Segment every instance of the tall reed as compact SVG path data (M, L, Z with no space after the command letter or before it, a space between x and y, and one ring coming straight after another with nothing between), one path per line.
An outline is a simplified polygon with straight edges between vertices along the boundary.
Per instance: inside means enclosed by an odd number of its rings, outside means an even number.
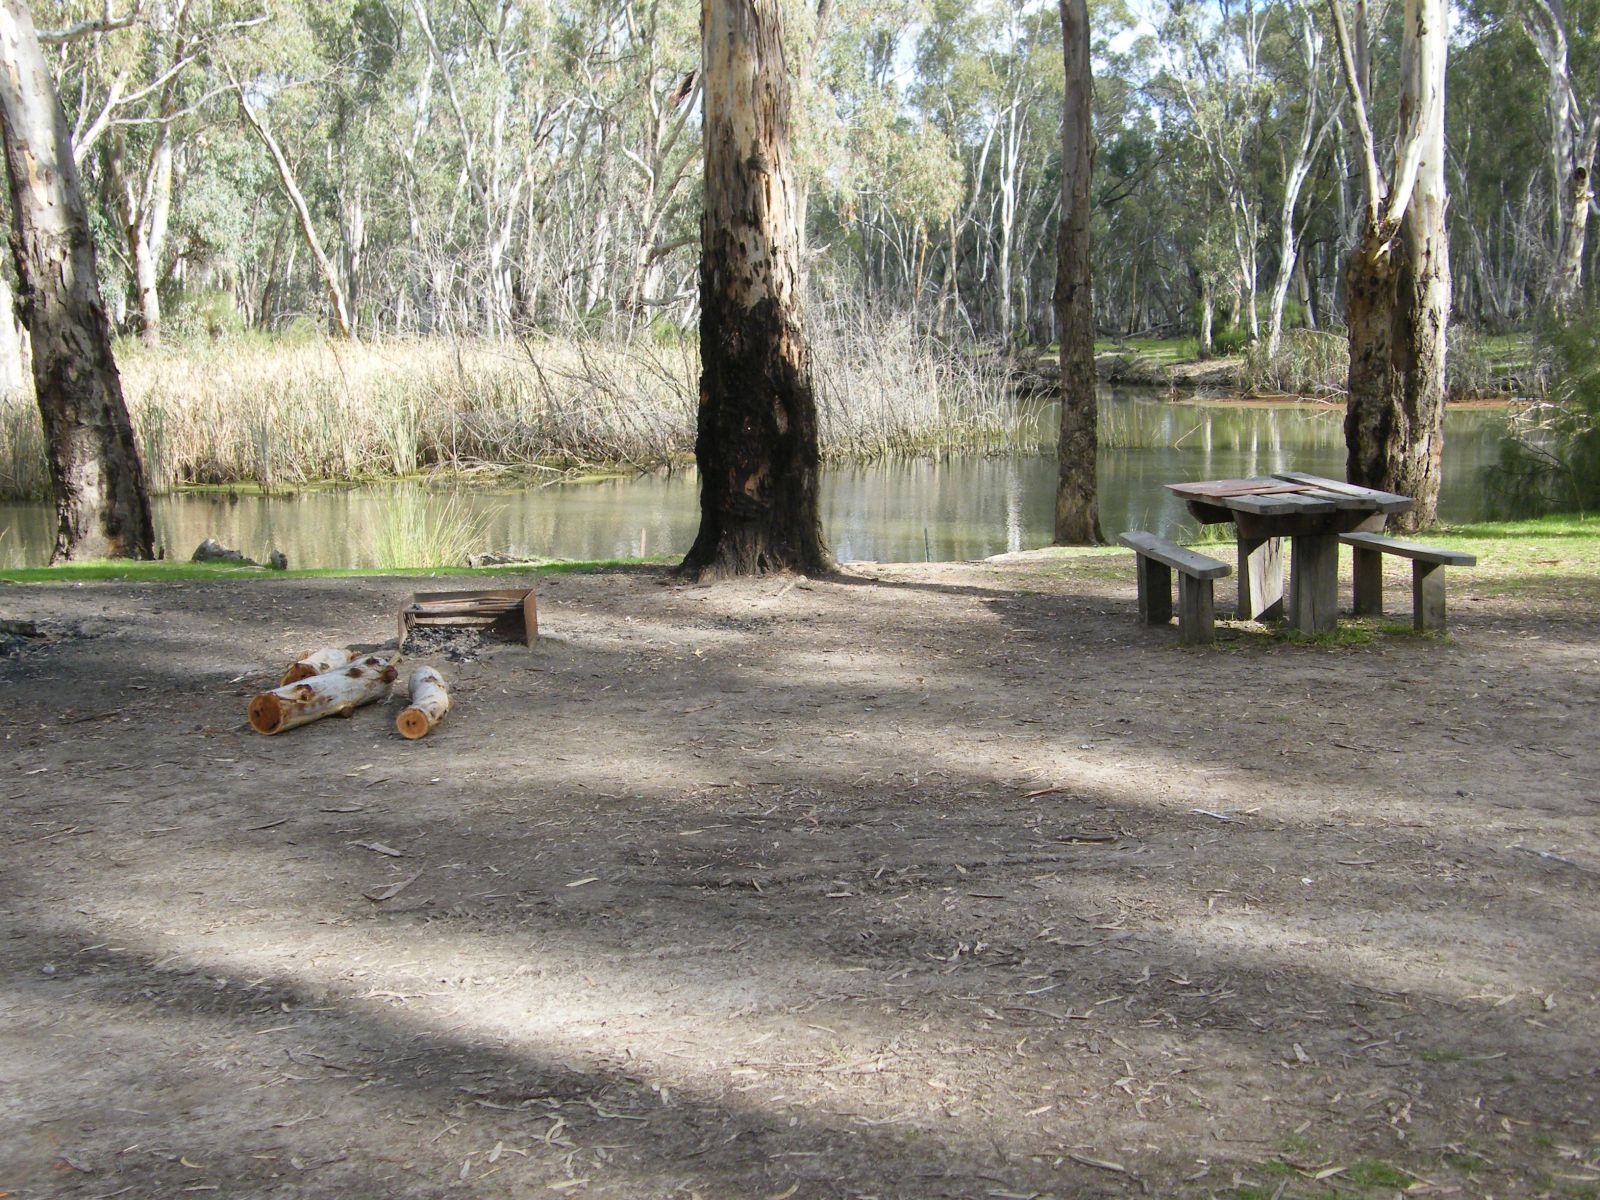
M652 466L682 458L693 451L699 365L693 340L549 338L507 342L390 341L359 344L241 339L148 350L130 343L118 347L119 366L152 488L251 482L283 487L323 480L372 480L436 471L465 474L485 467L557 470L604 465ZM1011 400L1009 376L999 356L977 357L944 350L906 318L859 316L816 325L813 336L824 454L832 459L1009 448L1039 440L1031 410ZM37 498L50 492L38 420L31 398L0 398L0 498Z
M376 566L388 568L423 568L461 565L474 553L484 550L490 516L485 513L475 513L463 497L456 493L430 494L400 489L383 508L381 517L369 533L369 549Z

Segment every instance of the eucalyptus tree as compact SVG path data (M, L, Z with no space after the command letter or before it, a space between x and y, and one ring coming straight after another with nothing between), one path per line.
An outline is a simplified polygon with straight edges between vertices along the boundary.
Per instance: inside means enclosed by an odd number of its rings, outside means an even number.
M1356 0L1354 23L1348 19L1344 0L1328 0L1357 137L1363 192L1362 217L1346 270L1346 307L1350 358L1346 420L1347 472L1350 482L1414 496L1417 506L1401 523L1413 527L1431 525L1436 519L1441 476L1446 349L1451 297L1446 212L1444 117L1448 23L1444 0L1405 0L1398 69L1395 135L1387 169L1381 166L1370 114L1366 0Z
M802 325L797 194L791 158L792 100L779 0L704 0L702 35L704 146L700 305L701 381L695 452L701 483L699 531L679 570L700 578L790 570L814 574L834 566L821 531L817 411L807 342Z
M823 243L850 253L859 288L870 289L876 302L919 311L938 288L940 248L966 192L957 147L949 133L913 103L897 82L899 62L908 50L907 18L927 14L925 6L906 7L877 0L846 0L827 9L829 35L819 42L815 62L798 81L811 87L808 107L799 113L805 138L798 155L809 189L820 195L812 209Z
M1285 305L1299 259L1300 231L1296 224L1300 198L1339 114L1341 100L1330 97L1333 82L1328 71L1322 32L1308 3L1287 6L1287 40L1293 49L1282 69L1285 80L1299 81L1301 95L1292 97L1288 83L1278 89L1285 108L1282 132L1278 138L1281 200L1277 220L1277 264L1270 296L1266 351L1269 358L1278 352L1283 326Z
M1547 302L1552 247L1549 197L1552 182L1546 118L1547 77L1521 22L1487 9L1464 10L1452 38L1447 89L1447 166L1451 191L1448 212L1452 250L1454 311L1461 321L1500 331L1520 324Z
M89 214L71 149L71 133L24 0L0 0L0 114L14 230L11 247L20 284L20 305L31 340L34 390L41 415L58 522L53 561L107 557L152 558L154 533L144 472L111 350L110 327L100 293Z
M219 87L208 69L212 54L244 37L265 20L258 6L245 0L154 0L129 6L125 21L92 21L96 8L79 0L66 0L62 8L85 17L77 26L90 32L64 41L57 52L56 67L72 128L74 160L82 173L95 183L120 238L107 244L125 267L136 312L135 325L146 343L159 342L163 317L162 290L174 263L168 247L187 158L198 158L196 142L210 119Z
M1553 312L1565 314L1578 299L1582 285L1584 250L1589 214L1594 199L1591 183L1600 129L1600 5L1593 0L1523 0L1519 7L1527 34L1534 46L1547 75L1546 107L1551 171L1550 206L1554 251L1549 275L1548 300Z
M911 98L959 151L966 172L966 199L948 220L945 248L946 294L966 293L961 306L979 328L1009 342L1018 322L1018 286L1024 287L1025 268L1047 243L1055 209L1055 186L1041 167L1058 154L1062 69L1053 12L1016 0L990 0L970 5L954 0L934 0L917 44L917 80Z
M1156 36L1165 69L1154 85L1174 111L1181 113L1204 156L1205 167L1222 199L1233 253L1234 285L1240 297L1234 311L1243 316L1252 340L1259 338L1259 252L1263 234L1262 201L1257 181L1261 161L1264 115L1271 89L1260 58L1271 9L1252 0L1221 0L1215 9L1169 0Z

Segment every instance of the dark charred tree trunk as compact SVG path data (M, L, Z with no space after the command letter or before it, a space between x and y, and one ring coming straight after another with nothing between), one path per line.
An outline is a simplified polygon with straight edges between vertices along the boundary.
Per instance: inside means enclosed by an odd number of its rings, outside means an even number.
M154 535L144 473L111 350L110 328L100 294L88 214L72 154L70 133L39 46L30 13L22 0L0 0L0 112L14 223L12 248L20 283L18 307L31 338L33 376L56 501L58 529L53 561L109 557L152 558Z
M1091 181L1094 153L1092 126L1093 91L1087 0L1060 0L1065 72L1062 132L1061 213L1058 242L1055 306L1060 342L1062 386L1054 540L1058 544L1097 544L1103 541L1097 507L1097 379L1094 361L1091 256Z
M1352 483L1413 496L1418 502L1413 512L1394 518L1398 528L1422 528L1436 523L1442 466L1442 423L1445 395L1445 354L1450 288L1442 203L1435 209L1436 221L1422 211L1430 206L1416 196L1397 234L1385 238L1381 230L1369 228L1352 253L1346 277L1350 364L1346 419L1347 477Z
M700 320L702 368L696 451L701 483L701 528L679 571L702 578L780 571L825 572L834 568L820 525L818 421L809 356L800 316L798 202L790 165L790 97L778 0L704 0L702 25L705 131Z

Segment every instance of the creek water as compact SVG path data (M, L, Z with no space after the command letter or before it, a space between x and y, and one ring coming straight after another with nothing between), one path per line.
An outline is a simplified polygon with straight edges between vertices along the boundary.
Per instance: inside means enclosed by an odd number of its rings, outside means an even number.
M698 523L697 479L692 468L599 482L565 485L441 490L416 483L316 489L276 495L189 493L160 496L154 502L158 541L171 557L185 558L208 536L263 561L272 548L283 549L294 567L377 566L383 531L398 522L426 521L446 510L469 511L482 529L481 548L525 556L599 560L683 553L691 545ZM1299 470L1340 478L1343 473L1342 407L1310 404L1232 404L1170 400L1154 394L1102 394L1099 490L1103 530L1109 538L1132 527L1180 537L1196 532L1182 505L1163 489L1162 483ZM1048 452L884 462L827 469L823 481L824 528L839 561L938 561L972 559L1049 544L1052 530L1056 462ZM1502 410L1471 407L1447 411L1441 517L1449 523L1504 516L1490 506L1485 478L1498 456L1505 420ZM0 504L0 567L46 563L53 541L53 512L47 504ZM1054 411L1044 411L1039 428L1053 429Z

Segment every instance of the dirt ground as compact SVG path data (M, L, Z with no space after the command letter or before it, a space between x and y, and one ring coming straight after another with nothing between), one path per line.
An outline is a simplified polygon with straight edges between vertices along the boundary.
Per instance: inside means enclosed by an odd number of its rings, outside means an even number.
M44 633L1 660L0 1196L45 1196L811 1198L1476 1196L1600 1196L1600 773L1595 742L1600 582L1576 579L1559 602L1452 578L1449 640L1381 633L1366 645L1292 645L1245 626L1200 651L1135 623L1130 559L1110 556L855 569L840 579L682 586L651 570L538 579L544 639L439 665L458 707L429 738L409 744L393 732L396 699L268 739L249 732L245 704L299 652L334 641L383 642L405 593L446 583L391 579L0 586L0 616L38 621Z

